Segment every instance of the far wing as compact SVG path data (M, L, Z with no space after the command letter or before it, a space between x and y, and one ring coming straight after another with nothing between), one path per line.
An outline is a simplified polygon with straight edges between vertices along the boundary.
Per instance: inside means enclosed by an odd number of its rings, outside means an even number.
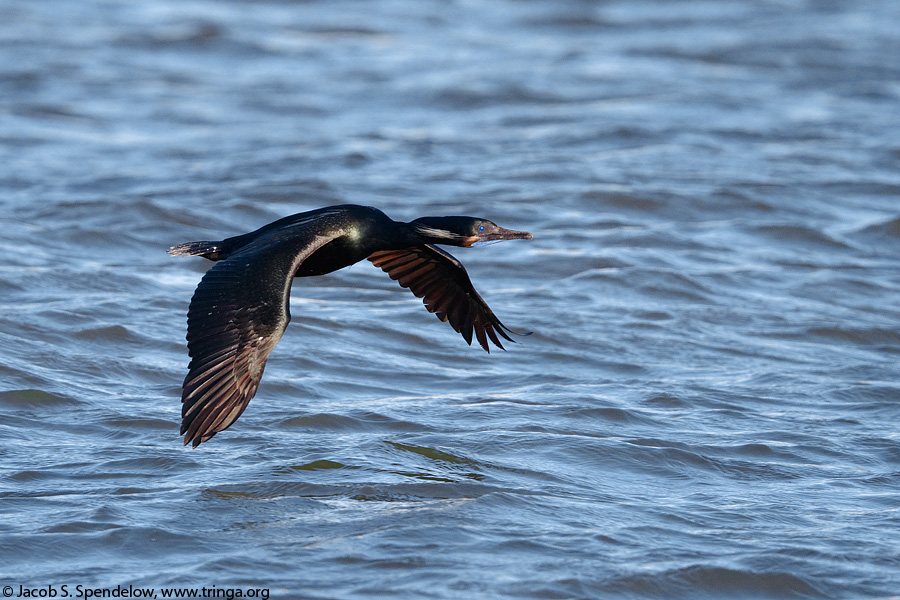
M507 333L509 329L503 325L476 291L463 265L448 253L432 245L421 245L398 250L373 252L368 258L375 266L379 267L402 286L409 289L418 297L422 298L426 308L442 321L447 321L471 346L473 331L480 345L489 352L488 337L497 347L504 349L497 334L509 341L514 341Z
M286 239L262 239L255 241L223 261L218 262L204 275L193 296L188 313L188 350L192 358L182 391L182 430L185 445L192 441L195 447L231 425L243 412L258 388L268 356L281 337L289 321L289 295L293 275L300 263L333 237L299 234Z

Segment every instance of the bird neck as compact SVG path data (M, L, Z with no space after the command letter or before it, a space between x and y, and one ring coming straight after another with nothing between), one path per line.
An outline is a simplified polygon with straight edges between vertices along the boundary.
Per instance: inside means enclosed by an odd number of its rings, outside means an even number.
M418 239L418 243L439 244L464 247L470 245L470 241L467 236L460 233L454 227L453 217L422 217L407 224L411 235Z

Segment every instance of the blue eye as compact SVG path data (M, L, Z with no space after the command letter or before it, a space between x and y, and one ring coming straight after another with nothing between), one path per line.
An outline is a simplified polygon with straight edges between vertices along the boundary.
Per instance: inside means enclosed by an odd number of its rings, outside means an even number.
M478 230L479 232L484 231L484 226L482 225L480 226L479 226Z

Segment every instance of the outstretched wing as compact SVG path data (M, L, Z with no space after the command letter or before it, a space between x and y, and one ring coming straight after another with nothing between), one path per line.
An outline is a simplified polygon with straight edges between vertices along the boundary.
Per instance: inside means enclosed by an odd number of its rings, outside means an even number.
M373 252L368 258L375 266L379 267L402 286L409 289L418 297L422 298L426 308L442 321L447 321L471 345L473 333L482 347L489 352L488 337L497 347L504 349L497 334L509 341L515 341L506 333L512 331L503 325L476 291L463 265L450 254L432 245L421 245L398 250Z
M289 294L294 273L303 260L333 238L301 233L288 239L265 237L250 244L215 265L204 275L193 296L188 313L188 350L192 359L183 386L181 432L186 446L190 441L196 447L231 425L242 413L258 388L268 356L281 337L289 321Z

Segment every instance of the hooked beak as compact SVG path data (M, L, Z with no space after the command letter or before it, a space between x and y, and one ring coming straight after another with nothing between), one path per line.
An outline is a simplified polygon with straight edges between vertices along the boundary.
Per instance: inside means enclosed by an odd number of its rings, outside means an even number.
M529 232L506 229L501 227L498 227L481 235L471 237L466 240L471 240L468 246L481 246L506 240L519 239L533 239L533 235Z
M524 231L518 231L501 228L497 228L497 230L486 235L483 239L486 241L499 240L497 241L515 239L533 239L533 235L531 233Z

